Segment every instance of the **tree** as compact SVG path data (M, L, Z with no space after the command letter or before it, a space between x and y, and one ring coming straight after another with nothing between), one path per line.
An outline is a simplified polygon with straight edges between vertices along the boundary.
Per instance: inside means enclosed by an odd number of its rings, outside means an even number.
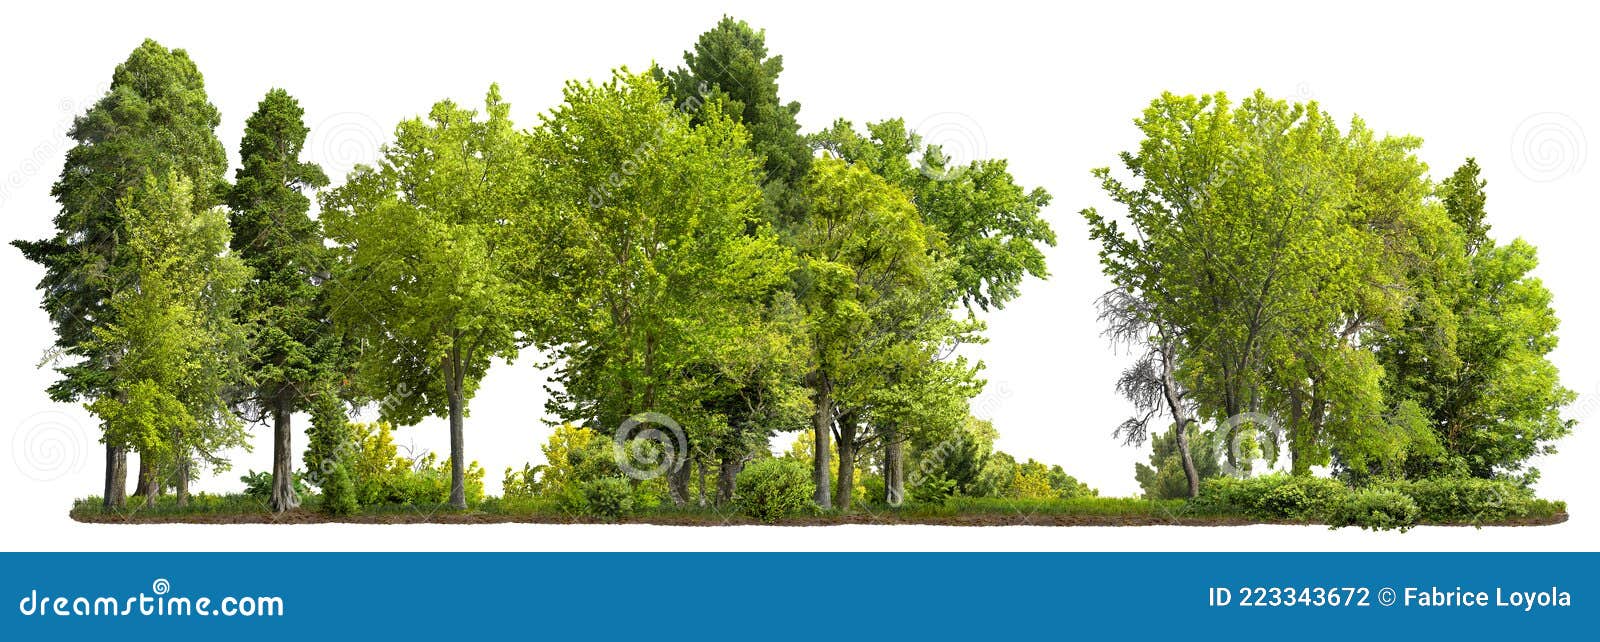
M849 122L841 120L812 138L817 145L852 164L862 165L908 194L923 224L941 235L942 242L928 248L937 266L938 281L920 293L928 304L911 314L887 318L879 325L893 330L887 336L912 343L930 359L948 357L960 344L981 341L982 324L972 318L973 311L999 309L1020 294L1020 283L1028 276L1043 278L1048 275L1041 246L1055 245L1055 234L1039 214L1051 198L1042 188L1027 190L1016 184L1004 160L980 159L955 167L939 146L927 145L898 118L867 125L867 135L858 134ZM890 413L875 413L882 421L873 427L885 451L885 490L890 502L904 496L902 446L910 438ZM912 376L905 368L930 368L930 363L903 362L898 366L884 365L885 386L896 387L898 378ZM952 321L949 313L959 302L969 313L966 321ZM964 410L950 416L960 418Z
M670 89L674 102L719 100L724 106L723 113L742 125L749 134L748 148L761 160L761 179L768 218L783 227L803 216L803 202L798 193L812 160L812 151L804 136L800 134L797 119L801 104L792 101L785 103L780 99L777 80L783 69L782 56L769 56L765 43L765 31L753 29L746 23L724 15L715 27L700 36L692 50L684 53L684 66L667 74L657 73Z
M308 216L310 200L302 190L325 187L329 181L318 165L299 161L308 132L299 103L282 89L270 90L247 122L240 150L242 164L228 198L233 250L252 270L253 278L245 287L242 318L249 333L251 352L244 403L258 416L270 415L273 428L273 484L268 506L277 513L300 505L293 488L292 434L291 417L296 410L312 410L312 396L330 376L327 351L333 343L326 312L319 304L318 287L326 274L328 259L319 223Z
M138 450L152 471L170 470L176 485L178 506L187 504L193 457L221 471L228 467L221 451L246 444L244 430L227 407L221 391L239 376L244 335L235 320L239 290L250 273L240 260L226 253L230 235L224 214L218 208L195 209L192 182L173 171L162 181L150 176L143 187L122 199L119 214L127 237L114 288L107 303L116 321L96 329L92 350L118 356L108 373L111 382L108 391L87 405L106 424L106 443ZM146 507L153 504L159 484L153 480L145 486Z
M1083 211L1115 291L1107 319L1113 335L1150 349L1121 386L1145 413L1165 404L1179 427L1189 422L1188 413L1223 424L1229 466L1242 466L1239 456L1264 416L1287 429L1288 448L1300 473L1327 460L1333 451L1391 460L1393 453L1363 427L1383 422L1384 402L1379 388L1381 372L1363 344L1397 316L1405 297L1404 267L1414 228L1424 225L1422 165L1411 155L1418 142L1410 137L1375 138L1358 119L1344 135L1316 104L1291 104L1257 93L1235 108L1222 94L1197 98L1163 94L1135 122L1145 136L1137 152L1123 153L1121 162L1136 181L1126 183L1104 168L1095 171L1107 193L1127 210L1131 234L1093 209ZM1177 431L1179 451L1187 451L1186 430ZM1144 423L1137 422L1130 434L1142 442ZM1198 479L1190 465L1191 492Z
M787 360L791 349L781 335L792 322L777 315L794 261L761 217L757 159L748 152L746 132L723 113L720 102L671 104L663 87L649 76L623 71L604 84L571 82L565 89L563 103L546 116L533 141L546 215L564 223L547 244L565 249L559 264L564 317L552 324L549 342L560 365L549 408L553 415L611 433L642 412L666 414L687 431L672 435L672 457L665 465L673 501L688 502L690 467L680 453L709 451L716 435L729 433L728 419L719 406L743 389L772 375L752 366L762 361Z
M115 70L108 93L83 115L76 118L68 134L77 143L68 153L60 178L51 191L61 208L54 220L56 232L49 240L12 242L29 259L46 268L38 287L44 294L41 307L48 313L57 333L52 360L68 360L56 368L62 377L48 388L52 400L92 402L108 394L115 382L109 375L119 355L93 351L110 345L95 339L96 331L115 322L108 302L117 284L111 276L119 273L127 235L117 206L150 176L161 178L174 170L195 185L194 208L204 209L215 203L227 164L225 151L213 132L221 120L215 107L208 103L201 74L183 49L171 50L147 39ZM107 463L103 499L106 508L122 507L126 493L126 452L112 440L107 441Z
M1151 435L1152 450L1149 459L1149 464L1135 463L1135 476L1146 499L1175 499L1193 497L1192 490L1194 486L1187 477L1192 468L1199 481L1221 475L1221 465L1218 459L1218 451L1220 444L1216 443L1214 431L1203 431L1196 422L1188 422L1186 440L1190 447L1192 459L1190 465L1184 466L1175 429Z
M838 384L849 381L861 358L870 357L863 340L872 334L875 321L884 318L883 312L925 292L937 274L929 247L940 242L937 233L924 226L905 194L862 166L852 166L836 159L817 159L803 190L808 203L807 217L791 231L801 266L797 275L798 297L807 313L810 338L810 370L805 379L813 397L813 436L816 444L814 470L818 506L832 507L828 455L832 432L838 418Z
M1437 188L1442 208L1449 222L1430 237L1431 260L1417 265L1409 274L1416 295L1402 325L1378 347L1378 355L1386 369L1389 394L1418 405L1431 429L1411 446L1418 453L1405 463L1410 476L1461 474L1487 478L1518 475L1531 456L1553 452L1551 442L1569 433L1574 423L1561 417L1561 410L1574 399L1574 394L1560 384L1558 372L1546 356L1556 345L1559 322L1551 307L1552 295L1531 272L1538 266L1535 248L1520 239L1498 245L1490 236L1486 216L1486 185L1477 162L1470 158ZM1530 482L1538 474L1531 469L1519 477Z
M411 425L428 415L449 417L451 444L451 507L466 508L464 422L467 406L493 358L515 359L521 339L525 285L500 263L517 255L505 248L512 217L534 197L528 193L526 142L513 128L497 86L491 86L485 101L485 120L447 100L436 103L427 117L403 121L397 128L395 141L385 147L378 167L358 167L343 186L324 195L322 220L330 238L338 242L343 280L331 284L341 302L332 307L333 317L355 337L360 376L368 388L390 391L372 394L390 401L379 408L385 419Z

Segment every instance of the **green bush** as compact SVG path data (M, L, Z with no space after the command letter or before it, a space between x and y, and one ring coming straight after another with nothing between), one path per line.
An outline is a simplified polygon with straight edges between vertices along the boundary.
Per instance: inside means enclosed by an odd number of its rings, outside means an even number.
M245 485L244 495L255 498L265 500L271 497L273 481L271 471L256 472L251 470L239 478ZM308 492L304 482L304 474L297 471L292 474L292 484L296 495L305 496Z
M1371 530L1407 530L1417 522L1421 512L1417 504L1411 497L1398 491L1379 488L1367 488L1351 492L1343 501L1336 505L1328 520L1330 527L1357 526Z
M1271 474L1253 478L1217 477L1204 480L1196 506L1219 513L1233 513L1265 519L1314 520L1323 519L1348 496L1349 490L1338 480L1308 476L1296 476L1285 474Z
M615 521L633 513L635 508L634 489L629 479L620 476L582 482L580 485L587 504L588 515Z
M355 513L358 508L355 486L348 471L343 464L335 464L324 478L322 485L322 497L321 510L328 515L337 516L343 516Z
M1534 509L1535 499L1531 490L1510 481L1462 477L1443 477L1417 480L1386 482L1379 487L1404 493L1413 499L1421 512L1421 521L1440 523L1471 523L1496 522L1528 516Z
M735 504L747 515L762 522L774 523L785 517L801 513L811 507L815 488L808 467L802 462L786 458L769 458L753 462L736 476Z

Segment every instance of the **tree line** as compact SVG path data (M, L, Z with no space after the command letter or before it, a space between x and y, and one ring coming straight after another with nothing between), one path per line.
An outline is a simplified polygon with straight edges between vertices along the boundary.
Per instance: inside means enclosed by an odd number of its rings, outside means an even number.
M877 466L883 502L899 505L910 477L923 497L974 492L993 443L992 427L971 417L970 401L983 390L982 365L957 351L985 339L980 315L1015 300L1025 279L1048 277L1043 251L1057 240L1041 213L1051 194L1019 185L1002 158L956 162L896 118L801 132L798 103L780 97L781 57L767 52L762 31L726 17L694 43L677 68L619 69L603 82L572 81L534 127L517 128L497 85L477 109L446 100L397 126L376 163L355 168L338 184L301 155L309 133L299 101L281 88L269 91L246 123L233 180L201 73L186 52L146 40L116 69L108 93L74 122L65 167L52 192L59 205L54 237L14 244L45 269L42 304L56 328L54 400L83 402L101 422L106 453L105 507L124 506L129 451L139 453L136 493L150 500L170 487L182 505L201 469L226 467L225 451L246 444L249 424L272 425L271 509L297 507L292 416L311 416L303 462L313 484L341 475L357 409L376 407L382 420L408 426L432 415L449 420L450 505L467 507L467 409L489 366L533 350L553 368L545 412L559 421L612 436L650 412L679 426L667 449L666 490L673 503L689 503L692 470L716 469L718 501L732 500L739 471L779 433L802 432L817 507L849 509L862 465ZM1377 136L1358 119L1343 131L1316 103L1295 104L1257 94L1235 106L1224 96L1160 96L1136 122L1145 141L1095 176L1126 217L1083 212L1113 288L1098 301L1107 336L1139 355L1114 386L1139 410L1115 432L1130 444L1158 438L1146 495L1197 494L1203 478L1282 456L1299 475L1329 466L1353 485L1374 477L1536 477L1524 464L1572 428L1559 412L1572 399L1549 362L1557 324L1528 243L1495 244L1484 222L1484 184L1473 160L1437 186L1416 156L1417 138ZM1076 480L1028 460L1040 488L1074 487Z
M171 486L182 505L200 468L226 465L220 454L244 443L249 423L273 425L272 510L296 507L291 417L311 414L305 465L313 483L349 447L351 411L376 405L382 419L405 425L436 415L450 421L451 504L464 508L465 419L470 401L491 363L534 348L555 367L546 411L560 420L610 433L643 411L678 421L696 464L720 467L723 496L750 453L781 431L810 431L817 505L849 507L853 473L864 450L880 450L887 497L904 497L905 444L931 442L968 422L967 401L983 387L978 364L952 354L958 345L983 340L975 312L1004 306L1027 276L1046 276L1042 249L1056 240L1040 213L1050 195L1017 185L1002 159L958 165L895 118L858 128L842 119L823 132L803 135L796 120L799 104L779 99L780 56L767 54L763 33L729 17L701 36L676 69L618 70L606 82L571 82L535 128L517 129L497 86L478 110L446 100L398 126L375 165L356 167L339 186L301 156L308 133L298 101L281 88L270 91L247 122L232 182L199 69L186 53L147 40L116 70L109 93L73 124L74 146L53 192L60 205L53 238L15 244L44 268L44 306L58 330L56 400L84 402L102 422L107 461L104 503L123 505L128 451L139 453L138 493L151 498ZM687 502L690 468L680 460L668 469L671 498Z

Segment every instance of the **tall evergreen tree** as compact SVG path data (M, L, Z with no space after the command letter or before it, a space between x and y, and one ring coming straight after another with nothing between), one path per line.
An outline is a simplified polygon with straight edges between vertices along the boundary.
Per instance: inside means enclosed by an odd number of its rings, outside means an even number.
M745 127L750 136L749 147L762 160L764 200L770 217L780 223L792 223L803 211L803 201L799 192L809 168L813 152L798 125L799 102L782 102L779 95L778 78L784 69L782 55L769 55L765 42L765 31L755 29L743 21L724 16L715 27L700 36L693 49L684 54L684 66L664 76L676 104L682 105L691 100L704 102L717 98L725 104L724 112Z
M330 375L328 352L335 344L318 290L329 259L319 224L308 215L310 200L303 191L327 186L328 178L316 164L299 160L308 132L299 103L281 88L269 91L247 123L240 149L242 164L227 200L231 210L232 248L254 272L246 288L241 316L250 336L249 373L243 401L254 416L271 418L273 429L273 485L268 506L277 513L300 505L293 488L292 415L297 410L312 410L312 397Z
M162 177L173 171L193 184L192 205L199 211L217 204L224 186L227 156L214 131L221 117L205 95L203 76L183 49L169 50L153 40L145 40L114 72L108 93L83 115L76 118L68 134L77 144L68 152L60 178L51 191L61 208L54 220L56 233L46 240L13 242L26 257L46 268L38 287L43 293L42 307L49 315L56 331L55 352L61 377L48 388L53 400L91 402L111 393L114 382L109 374L119 357L110 344L95 340L95 331L116 322L116 312L109 304L128 238L118 204L149 176ZM126 450L107 440L104 502L107 507L122 507L126 493Z

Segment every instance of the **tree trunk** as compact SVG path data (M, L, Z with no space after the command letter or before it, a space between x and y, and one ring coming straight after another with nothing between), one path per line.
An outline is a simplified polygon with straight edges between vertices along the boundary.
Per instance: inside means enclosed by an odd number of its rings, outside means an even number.
M127 450L121 447L107 444L106 449L107 462L103 498L103 508L110 509L121 509L126 507Z
M293 407L289 396L283 393L276 402L273 410L274 418L273 465L272 475L273 485L269 503L270 510L275 513L281 513L297 508L300 504L300 499L294 489L292 454L292 431L291 422Z
M884 459L882 467L886 494L885 501L891 506L900 506L904 500L904 458L903 444L900 440L897 433L891 428L884 434Z
M187 507L189 503L189 482L190 462L187 454L182 454L176 463L175 493L176 503L177 507Z
M698 505L703 508L707 505L707 467L704 461L696 461L695 464L698 475L699 486L697 490Z
M686 506L692 498L691 490L692 466L686 461L673 461L668 471L668 480L669 494L675 506ZM668 452L669 457L676 457L676 453Z
M1181 394L1174 375L1175 361L1174 347L1170 343L1162 347L1162 386L1164 396L1174 420L1175 432L1175 439L1188 487L1188 496L1195 499L1199 494L1200 480L1194 462L1187 433L1188 420L1183 410Z
M832 409L831 384L825 373L819 371L812 374L814 409L813 423L814 443L814 462L813 475L815 486L814 502L823 509L831 509L831 495L829 486L831 475L829 440L833 421Z
M456 509L463 509L467 507L465 495L465 469L463 403L461 386L456 376L452 373L452 380L448 391L451 459L451 488L449 500L450 506Z
M143 505L147 508L153 507L156 501L160 485L156 478L155 466L151 465L145 453L140 453L139 482L135 493L143 497Z
M720 507L728 505L732 501L736 488L736 477L742 466L742 462L739 456L725 452L720 463L718 478L718 487L716 497L716 505Z
M854 417L848 414L839 421L839 436L837 448L839 457L838 472L838 479L836 491L836 506L842 511L847 512L852 506L854 484L855 442L857 427Z

